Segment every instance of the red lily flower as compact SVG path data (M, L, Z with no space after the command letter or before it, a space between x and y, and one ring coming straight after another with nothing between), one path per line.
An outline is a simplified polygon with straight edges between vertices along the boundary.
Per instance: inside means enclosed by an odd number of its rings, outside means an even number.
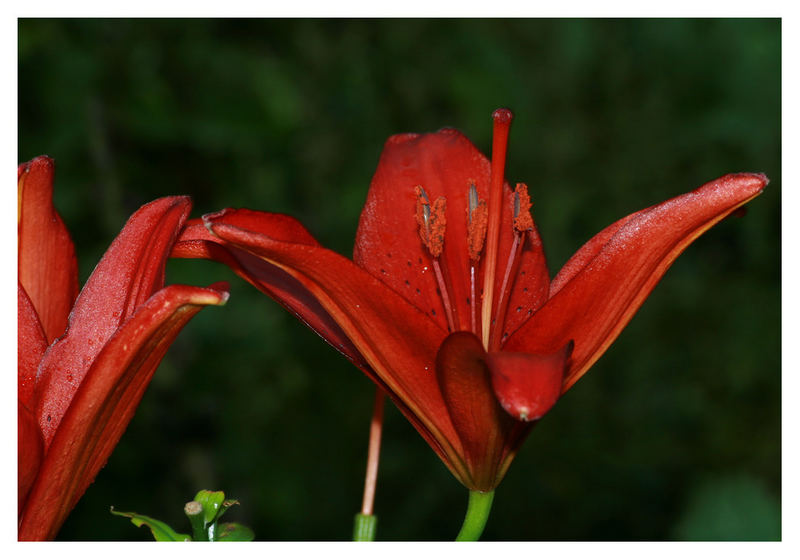
M192 206L188 197L165 197L143 206L128 221L77 296L77 263L70 235L52 204L53 161L44 155L18 167L19 282L18 287L18 482L19 540L53 539L67 516L107 460L130 421L157 366L180 330L204 305L223 305L228 297L227 283L218 283L206 288L176 285L164 287L165 263Z
M394 135L386 143L361 216L352 261L319 245L298 221L284 215L229 208L188 224L172 256L218 259L296 315L382 387L457 478L471 490L490 491L499 484L519 446L533 424L587 371L618 335L677 256L699 235L760 193L768 181L764 174L728 174L691 192L623 218L600 232L578 251L551 282L524 183L511 190L503 175L511 111L499 110L494 113L493 161L488 161L463 134L448 128L429 134Z

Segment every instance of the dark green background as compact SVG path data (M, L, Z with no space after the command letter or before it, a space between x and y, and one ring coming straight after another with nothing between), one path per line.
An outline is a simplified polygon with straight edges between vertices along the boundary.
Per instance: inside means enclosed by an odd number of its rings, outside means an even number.
M780 539L780 20L279 20L20 20L19 25L19 161L45 153L57 159L56 204L74 235L83 282L127 217L146 201L168 194L191 194L197 215L234 205L290 213L301 219L323 244L349 255L362 203L385 138L394 133L457 126L485 152L490 149L491 110L504 105L515 110L507 177L529 183L552 274L588 238L610 222L732 171L764 171L773 181L744 218L724 221L685 251L613 347L533 431L497 492L485 539ZM373 388L363 375L277 305L215 263L171 261L167 281L202 284L226 278L233 294L225 308L204 310L188 325L164 360L123 440L60 532L61 539L149 539L149 533L107 513L110 505L159 517L188 530L181 506L200 488L220 489L243 502L227 516L253 526L259 539L347 539L360 501ZM468 495L393 407L388 413L377 497L378 539L451 539L459 528Z

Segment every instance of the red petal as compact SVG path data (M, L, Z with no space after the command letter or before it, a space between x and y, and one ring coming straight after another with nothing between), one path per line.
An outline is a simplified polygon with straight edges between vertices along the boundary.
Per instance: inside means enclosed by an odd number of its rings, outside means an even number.
M37 370L47 346L45 334L33 305L22 285L18 282L18 398L26 407L33 408L33 397Z
M78 271L74 247L68 231L52 202L54 166L53 160L46 156L41 156L21 165L18 170L18 278L34 305L49 343L62 334L67 326L68 315L78 293Z
M224 304L228 297L227 284L219 283L206 288L172 285L156 293L111 337L93 362L52 440L38 478L27 501L19 531L19 540L45 540L54 538L64 520L107 460L130 421L158 364L181 329L203 306Z
M309 244L276 241L271 235L286 237L282 216L274 223L274 214L262 213L258 223L251 223L249 231L236 227L238 210L228 210L204 217L210 230L229 245L248 251L291 276L336 323L344 335L368 364L370 368L362 368L376 383L380 384L459 479L466 477L460 465L460 443L451 423L434 375L434 362L437 349L447 333L390 289L351 261L327 249ZM266 286L271 282L257 275L252 268L246 271ZM301 316L306 322L319 321L312 306L311 317Z
M514 282L503 325L503 331L500 337L507 337L514 333L523 324L547 301L550 289L550 278L541 240L538 229L534 223L533 229L525 235L525 245ZM507 238L501 236L501 245L500 254L504 255L510 250L510 246L506 247ZM503 273L499 272L495 289L498 294L501 286Z
M743 173L726 175L693 191L631 215L608 227L585 245L567 264L553 283L551 300L507 341L504 350L544 353L553 352L571 338L575 345L570 366L564 384L564 391L576 382L611 344L680 253L701 234L742 205L761 193L768 181L765 175Z
M43 452L43 443L37 422L31 410L20 400L18 406L18 513L21 512L29 491L36 478L41 464Z
M470 330L470 313L468 301L470 294L469 258L467 247L467 219L469 185L475 183L480 199L488 196L490 162L464 135L451 128L430 134L403 134L390 137L387 141L369 191L360 221L354 251L354 261L433 319L443 328L447 328L447 322L433 273L430 269L430 256L421 243L414 215L416 203L415 186L422 186L431 201L445 196L447 223L442 261L450 280L452 291L450 295L457 313L457 330ZM549 281L540 245L532 241L523 255L520 269L527 273L519 276L512 301L514 306L535 311L546 298ZM506 197L503 209L499 255L500 267L504 265L510 251L513 234L512 216L513 194L506 184L503 189ZM498 274L495 286L499 292L502 274ZM483 277L481 268L478 275L478 289Z
M470 490L488 491L494 488L499 481L497 475L506 447L508 437L514 426L514 420L502 411L493 393L486 363L486 353L480 340L470 332L456 332L448 336L441 345L436 358L436 372L444 399L454 427L459 436L465 453L464 457L470 477L470 481L462 481Z
M562 350L554 354L542 355L525 353L495 352L488 355L487 362L490 370L493 390L505 411L515 418L524 421L534 421L539 419L550 410L562 393L562 383L569 356L572 351L573 345L571 340Z
M88 369L107 341L138 307L163 286L166 261L191 206L189 197L166 197L145 205L132 216L107 251L82 290L71 314L67 333L48 349L39 372L36 389L37 401L36 412L47 448L62 417Z
M278 267L235 247L221 244L220 239L208 231L201 220L189 220L172 252L172 258L201 258L224 263L255 287L272 298L297 317L358 367L363 369L368 367L364 359L328 313L302 284ZM297 243L319 246L316 241L299 222L288 216L270 213L270 236L288 241L295 239ZM256 229L264 224L252 224L251 221L259 217L263 218L263 214L244 209L224 212L232 222L243 229Z

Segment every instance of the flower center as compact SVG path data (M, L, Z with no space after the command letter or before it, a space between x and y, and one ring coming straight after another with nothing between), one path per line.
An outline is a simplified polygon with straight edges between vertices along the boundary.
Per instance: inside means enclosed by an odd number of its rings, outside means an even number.
M512 113L506 109L499 109L493 113L494 127L491 169L488 202L480 198L475 182L470 181L467 187L467 239L466 245L468 260L469 327L482 341L487 350L498 350L503 342L503 327L513 285L519 269L526 233L534 228L530 212L531 204L526 185L519 182L510 200L504 192L504 171ZM446 224L446 200L442 196L431 202L422 185L415 187L416 199L416 216L420 239L430 255L439 293L451 332L457 331L460 324L458 312L451 299L452 289L451 278L442 255L444 248ZM498 264L503 207L509 204L513 206L507 209L512 217L513 238L505 265L501 270ZM500 271L504 275L497 291L494 287ZM483 265L483 277L480 279L479 268ZM479 295L482 300L479 310L478 301Z

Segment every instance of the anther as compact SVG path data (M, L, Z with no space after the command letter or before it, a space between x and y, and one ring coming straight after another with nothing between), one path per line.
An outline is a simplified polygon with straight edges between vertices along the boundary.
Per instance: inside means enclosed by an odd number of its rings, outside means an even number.
M417 196L416 215L416 219L419 225L427 229L430 216L430 203L427 195L422 186L415 187L415 192Z
M468 225L468 251L471 262L477 262L484 245L488 221L486 200L479 200L476 186L471 182L469 190Z
M528 231L533 229L533 221L530 213L530 209L532 205L527 187L524 183L517 183L514 194L514 227L516 231L521 232Z
M443 248L446 225L445 208L446 210L446 202L444 197L440 197L435 200L432 207L427 195L421 186L417 186L414 191L417 195L416 218L419 228L419 234L423 243L434 258L438 257L441 253Z
M432 257L431 262L450 331L456 331L456 319L455 311L451 304L448 286L449 280L446 276L439 258L443 249L446 226L446 201L444 197L438 197L432 205L422 186L416 186L415 191L417 196L416 211L416 220L419 226L419 235L422 242ZM435 309L430 314L435 315Z

